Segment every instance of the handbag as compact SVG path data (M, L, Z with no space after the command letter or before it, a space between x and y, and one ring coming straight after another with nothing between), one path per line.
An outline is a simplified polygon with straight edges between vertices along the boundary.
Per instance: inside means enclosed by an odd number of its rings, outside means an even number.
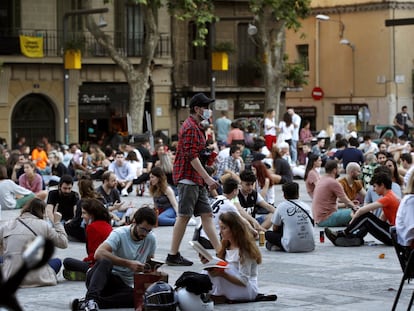
M138 311L139 310L143 310L143 306L144 296L146 289L152 284L159 281L163 281L168 283L168 274L162 271L158 271L158 265L153 268L146 264L146 271L134 274L134 309Z

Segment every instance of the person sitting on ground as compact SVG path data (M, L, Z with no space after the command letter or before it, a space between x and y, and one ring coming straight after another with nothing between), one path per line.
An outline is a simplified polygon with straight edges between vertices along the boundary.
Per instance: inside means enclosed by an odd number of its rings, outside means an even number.
M116 176L112 171L107 171L101 175L102 180L102 185L95 190L102 196L104 200L104 204L110 213L112 218L118 221L123 217L128 208L124 203L126 202L121 202L120 194L116 187L117 183L116 180Z
M19 185L24 188L29 190L34 193L35 193L36 197L44 201L47 197L47 191L43 190L43 183L42 176L39 174L35 172L36 168L33 162L28 161L24 163L24 174L19 177Z
M343 188L345 193L349 199L353 201L356 206L359 206L364 200L366 193L362 181L358 178L361 174L361 168L359 164L355 162L350 162L347 166L346 171L346 175L338 179L338 183L339 182ZM340 208L346 206L341 203L337 206Z
M276 250L280 250L288 252L309 252L315 250L315 244L313 234L313 221L310 214L310 207L305 203L299 200L299 185L293 181L289 183L285 183L282 187L285 201L284 201L278 205L272 219L273 229L265 232L266 243L266 247L269 251Z
M320 179L320 175L319 171L322 164L322 160L320 156L319 155L311 154L308 161L305 171L304 179L307 192L311 199L312 198L313 198L314 189L315 189L317 183Z
M158 209L158 226L173 226L176 220L176 216L178 212L178 206L173 189L168 185L166 175L160 167L156 166L151 169L150 176L150 194L153 198L154 208Z
M236 145L231 145L229 154L223 161L218 164L217 175L215 175L219 178L220 177L225 173L229 171L238 174L243 170L244 170L244 162L241 156L241 151L240 147Z
M325 228L325 233L329 240L336 246L359 246L364 244L363 238L369 233L386 245L392 245L392 240L390 232L390 227L395 225L396 216L400 201L391 190L392 181L389 174L379 173L374 175L371 182L377 194L382 196L378 201L368 204L356 210L349 225L342 231L333 231L328 228ZM384 220L380 219L371 212L379 208L382 208Z
M370 187L370 182L374 173L374 170L381 165L377 162L377 158L376 155L372 154L368 154L365 159L365 164L361 167L362 176L361 178L364 185L364 189L366 190Z
M262 196L254 189L255 187L256 177L251 170L245 170L240 173L241 186L239 190L238 197L240 205L244 208L247 213L257 220L262 227L266 229L270 228L271 224L272 213L275 211L275 208L264 200Z
M93 180L88 176L82 176L78 183L79 192L81 199L77 202L74 216L71 220L67 221L64 225L65 230L69 237L70 238L76 241L82 242L86 242L85 228L86 224L83 220L82 213L82 201L86 199L96 199L100 200L103 204L104 200L101 195L94 190Z
M95 262L94 254L99 245L106 240L112 230L112 226L110 224L111 218L109 212L104 206L102 202L96 199L91 199L87 198L80 201L80 206L82 210L82 218L86 226L85 230L86 232L86 246L87 256L82 260L68 257L64 259L63 264L64 268L63 273L64 278L68 280L77 281L85 280L87 270L93 266Z
M228 177L226 176L222 182L223 188L223 194L217 196L212 204L213 214L213 221L218 235L220 231L219 222L219 217L222 213L229 212L233 212L241 216L243 220L247 223L249 228L256 237L257 231L251 226L248 220L244 217L245 215L239 210L243 210L240 205L236 206L232 201L237 198L239 186L239 180L233 177ZM204 248L209 249L213 249L212 245L208 239L207 235L200 224L195 230L195 235L193 236L193 240L196 236L197 239Z
M414 215L413 211L414 201L414 173L409 178L405 192L405 195L401 201L397 212L395 224L396 225L397 239L398 244L399 244L410 249L410 250L414 248Z
M283 184L287 182L291 182L293 180L293 176L291 168L288 161L283 158L279 148L278 146L274 145L272 149L273 167L273 175L272 173L273 184Z
M356 208L355 204L347 197L341 185L336 179L339 172L338 161L334 160L328 160L325 165L325 173L317 183L314 191L312 203L312 213L317 224L321 227L327 227L346 226L351 219L352 210ZM337 200L339 199L341 203L345 203L346 208L338 208Z
M67 169L63 163L59 153L55 151L52 151L49 155L49 159L51 164L50 169L51 167L51 175L47 176L48 182L48 186L50 187L58 185L61 177L66 174L67 174ZM46 177L45 175L44 178Z
M133 170L131 166L124 158L124 153L121 151L116 151L115 161L109 165L108 170L115 173L117 180L117 187L120 192L122 196L128 196L129 192L132 192L132 185L134 177L136 173Z
M6 280L15 275L23 264L22 254L26 247L31 242L38 236L42 236L46 239L50 239L56 247L63 248L67 248L68 242L65 231L61 222L61 214L55 211L51 220L52 226L45 219L45 208L46 204L38 198L34 198L25 205L21 211L20 216L0 227L0 248L2 251L3 261L3 276ZM51 258L47 264L35 270L30 271L25 277L21 285L25 287L45 286L56 285L58 280L57 275L61 267L61 261L57 258Z
M147 207L141 207L134 215L133 223L128 226L124 226L114 229L106 240L98 247L95 253L95 265L88 271L86 283L87 287L87 291L85 298L72 300L72 310L99 310L99 308L134 308L134 274L144 271L146 263L154 256L156 248L156 239L152 231L156 223L156 215L154 209Z
M36 195L31 191L18 185L10 179L8 179L6 166L0 164L0 209L20 209L28 201L34 198ZM0 217L1 220L1 214Z
M340 152L335 153L335 159L340 161L341 163L342 161L343 169L347 170L346 169L347 165L351 162L355 162L361 165L364 163L364 157L362 151L358 149L359 145L358 139L353 137L350 137L348 146Z
M219 215L220 234L222 238L220 251L217 255L231 266L227 269L212 269L207 272L213 284L213 288L211 292L213 301L218 297L223 296L228 299L233 300L255 300L258 294L258 286L257 282L258 274L258 266L262 261L261 253L251 233L246 224L238 214L234 212L227 212ZM205 263L206 259L202 257L202 262Z
M49 218L52 218L53 212L56 210L62 214L62 221L66 222L73 218L76 205L79 199L78 192L72 191L73 185L73 178L69 175L63 175L59 182L58 189L49 191L47 201L46 212Z
M42 175L46 175L50 173L49 160L46 151L44 150L45 146L43 142L39 141L36 145L31 154L31 158L33 162L40 171Z
M270 173L265 164L261 161L253 161L251 165L253 173L255 174L257 179L256 184L256 191L264 198L266 202L273 206L275 202L275 192L272 178Z

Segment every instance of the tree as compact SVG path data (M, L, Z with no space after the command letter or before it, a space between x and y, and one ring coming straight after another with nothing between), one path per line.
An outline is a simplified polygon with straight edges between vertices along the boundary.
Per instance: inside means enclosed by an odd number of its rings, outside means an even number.
M104 47L108 52L113 61L120 67L124 74L130 90L129 105L129 113L131 117L131 125L132 133L141 133L143 129L143 119L146 93L150 86L150 80L151 70L156 48L158 44L159 38L157 20L156 16L161 5L161 1L153 0L149 1L143 0L134 0L133 2L142 5L145 31L145 41L143 45L143 52L140 63L136 66L125 56L121 55L114 46L110 37L104 34L96 24L91 16L88 16L86 26L98 43ZM92 1L88 0L83 2L84 9L88 9L92 8ZM110 1L104 0L104 4Z
M172 15L179 20L194 20L197 26L197 37L193 44L197 46L205 46L208 32L208 24L216 20L214 13L214 0L129 0L132 2L142 5L145 29L144 51L139 65L135 67L126 56L120 55L113 45L109 37L104 34L93 21L91 15L87 19L87 27L99 44L106 48L110 56L123 72L130 87L130 96L129 111L132 121L132 131L136 133L141 132L143 127L142 123L144 110L145 95L149 87L149 80L151 73L151 65L158 42L157 12L163 4L167 5ZM263 64L263 73L265 85L265 108L275 108L277 119L279 115L280 105L280 96L283 89L285 80L284 73L285 30L290 28L297 30L300 26L300 19L306 17L310 11L310 0L249 0L249 8L253 14L258 30L258 42L262 54ZM85 8L91 8L91 0L83 1ZM105 4L110 0L103 0Z

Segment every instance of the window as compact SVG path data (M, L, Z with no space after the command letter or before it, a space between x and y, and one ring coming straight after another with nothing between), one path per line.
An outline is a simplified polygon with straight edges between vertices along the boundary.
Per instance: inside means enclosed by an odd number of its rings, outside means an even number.
M189 55L191 60L208 60L208 55L209 55L207 46L202 47L198 46L194 46L193 42L196 38L197 27L195 23L190 21L189 26L189 40L188 40L190 51ZM210 33L209 33L206 38L206 42L210 42Z
M302 45L297 45L296 47L298 55L298 62L302 64L304 68L305 71L309 71L309 51L308 53L309 46L306 44Z
M248 23L239 23L238 26L238 40L237 45L238 57L239 63L245 63L252 60L253 59L257 59L258 55L258 47L255 41L254 37L250 36L247 31L248 29Z
M20 18L20 13L21 9L20 4L20 0L4 0L0 2L0 29L1 35L5 35L8 36L13 35L17 34L12 32L19 28L20 28L21 21Z

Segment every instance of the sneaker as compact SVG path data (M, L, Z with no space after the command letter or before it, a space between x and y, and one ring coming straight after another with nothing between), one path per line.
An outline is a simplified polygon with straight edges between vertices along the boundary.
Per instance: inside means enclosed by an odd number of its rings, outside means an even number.
M190 226L196 226L197 224L197 220L194 218L190 218L190 220L189 220L187 225Z
M128 196L128 192L127 189L122 189L121 194L121 196L126 197Z
M193 262L181 256L181 255L179 252L175 255L168 254L166 261L167 265L174 266L189 266L193 265Z
M99 309L98 305L93 299L87 300L84 298L80 299L74 299L72 303L72 311L99 311Z
M324 230L326 236L336 247L336 240L338 237L337 232L332 230L331 229L326 227Z
M277 251L281 249L279 247L275 245L270 243L271 242L266 241L265 246L268 251Z
M364 240L362 238L354 236L349 235L349 236L342 237L338 237L336 240L336 246L345 247L351 247L360 246L364 244Z
M86 274L82 272L78 271L74 271L63 269L63 276L66 280L73 281L85 281L86 279Z

